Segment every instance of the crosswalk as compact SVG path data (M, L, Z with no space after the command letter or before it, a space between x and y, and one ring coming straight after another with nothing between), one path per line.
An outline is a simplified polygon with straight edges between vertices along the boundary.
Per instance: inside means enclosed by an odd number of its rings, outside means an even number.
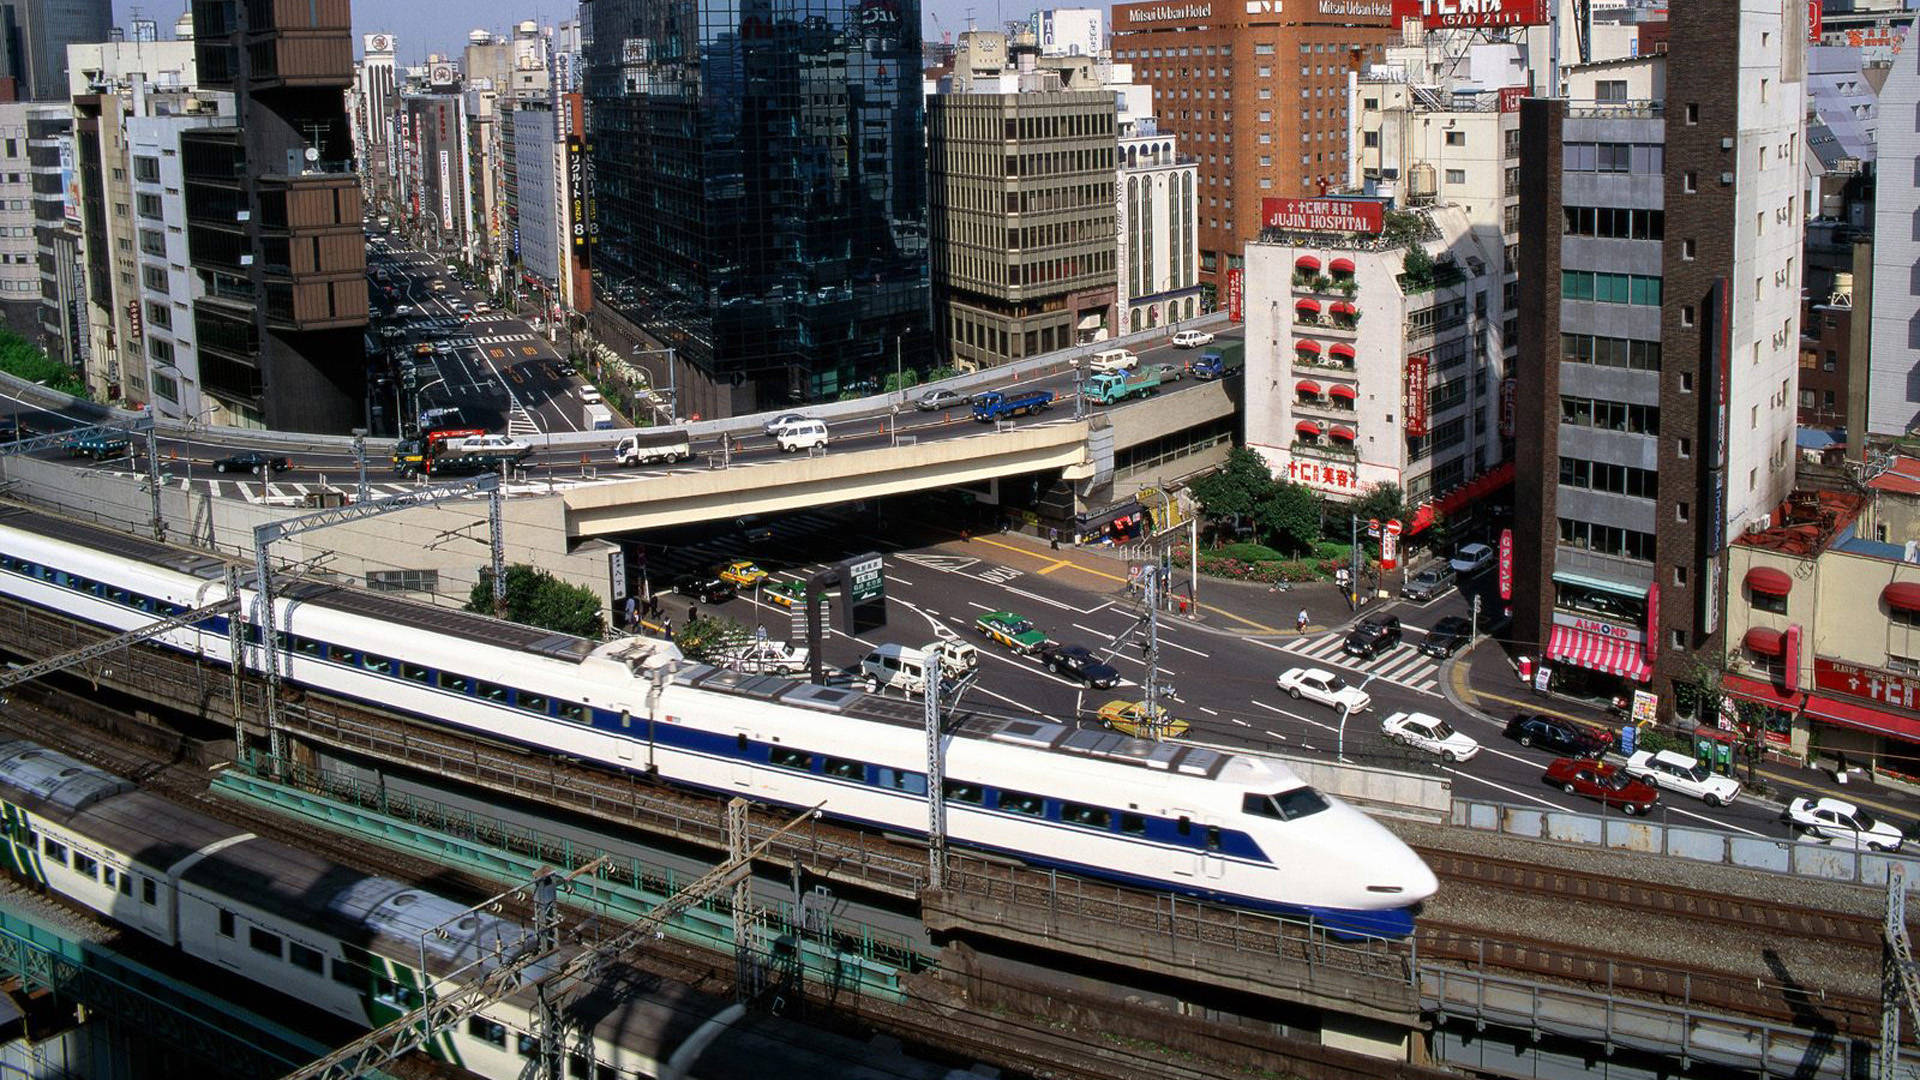
M510 344L540 340L539 335L529 332L525 333L481 336L476 340L482 345Z
M1372 660L1365 660L1345 654L1343 647L1346 635L1340 631L1309 638L1290 639L1273 642L1278 649L1330 667L1337 667L1370 675L1382 680L1436 696L1440 694L1438 677L1440 662L1417 651L1412 644L1403 642Z

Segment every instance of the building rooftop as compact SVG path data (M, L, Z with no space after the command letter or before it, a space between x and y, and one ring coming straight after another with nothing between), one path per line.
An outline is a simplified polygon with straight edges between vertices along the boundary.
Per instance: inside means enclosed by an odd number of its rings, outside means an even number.
M1868 481L1868 487L1877 491L1903 495L1920 495L1920 460L1912 457L1899 456L1894 458L1889 469Z
M1854 539L1851 526L1868 505L1868 498L1860 493L1822 491L1795 491L1769 515L1765 528L1744 533L1734 539L1735 544L1771 551L1793 557L1814 557L1830 547Z

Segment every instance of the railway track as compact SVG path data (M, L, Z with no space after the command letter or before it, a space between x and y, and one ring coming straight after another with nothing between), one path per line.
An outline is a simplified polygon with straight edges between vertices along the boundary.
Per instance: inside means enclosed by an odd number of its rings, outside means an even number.
M1882 942L1883 919L1819 908L1779 904L1678 885L1630 879L1463 852L1415 846L1438 877L1484 886L1494 886L1645 914L1710 921L1718 925L1740 927L1760 933L1847 944L1878 952Z

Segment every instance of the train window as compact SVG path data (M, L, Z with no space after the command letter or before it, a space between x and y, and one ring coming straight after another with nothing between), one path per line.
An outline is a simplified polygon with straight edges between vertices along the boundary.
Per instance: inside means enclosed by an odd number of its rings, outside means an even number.
M258 927L250 927L249 942L250 947L255 951L278 958L282 957L282 940L280 936L264 930Z
M1135 836L1145 836L1147 832L1147 826L1145 816L1133 813L1123 812L1120 815L1120 828L1123 833Z
M508 688L500 685L484 682L475 682L475 695L486 700L499 703L508 703Z
M462 693L468 693L468 679L464 676L442 670L438 675L438 686L442 689Z
M517 694L516 705L523 710L544 715L548 710L548 699L543 696L522 691Z
M1313 788L1303 787L1277 794L1271 797L1281 819L1291 821L1326 810L1329 806L1328 801Z
M431 682L431 673L429 669L420 665L402 661L399 666L399 671L402 678L419 683L425 684Z
M560 702L557 707L557 714L563 719L577 723L589 723L587 706L569 702Z
M364 970L358 966L341 959L334 959L331 963L331 977L334 982L351 987L358 987L364 984Z
M855 761L828 757L823 759L823 774L834 777L865 782L865 764Z
M351 665L356 662L356 656L353 651L339 646L327 646L326 657L331 662Z
M468 1023L468 1035L474 1038L504 1048L506 1041L506 1028L502 1025L480 1017L470 1017Z
M1281 815L1269 796L1246 792L1243 796L1243 803L1242 812L1250 816L1257 816L1278 819Z
M91 879L97 879L99 865L96 859L76 851L73 855L72 867L76 873L82 874Z
M1177 818L1177 831L1180 836L1185 837L1191 835L1192 825L1191 818L1184 816Z
M401 1010L409 1010L413 1008L416 997L415 993L411 988L402 986L388 979L381 978L376 980L374 995L375 1000Z
M886 767L877 767L876 772L876 783L881 787L910 793L916 795L925 795L927 790L925 774Z
M948 801L976 805L984 805L985 797L983 788L978 785L959 781L948 780L943 782L944 797Z
M540 1040L530 1035L520 1034L517 1039L517 1050L521 1057L531 1059L539 1053Z
M64 844L47 836L43 841L43 852L46 858L64 865L68 862L68 849Z
M218 915L218 931L220 935L231 938L235 936L236 930L236 925L234 913L226 910L219 910Z
M155 880L143 877L141 882L142 888L142 901L144 905L157 905L157 885Z
M112 602L124 606L128 605L130 601L129 594L126 590L115 587L110 587L107 592L107 599Z
M394 669L394 661L389 658L372 654L363 653L361 657L362 668L381 674L391 674Z
M288 942L288 961L295 966L316 974L323 974L325 965L323 956L319 951L295 942Z
M1206 831L1206 845L1208 850L1216 852L1222 850L1222 831L1218 826L1208 825Z
M123 870L119 872L117 886L119 893L130 898L133 896L134 875L129 871Z
M110 889L117 889L119 878L117 871L111 865L103 868L101 881Z
M156 601L152 598L144 595L136 595L134 598L134 607L142 612L151 613L155 610Z
M776 767L801 771L811 771L813 756L806 752L784 747L772 747L769 753L769 763Z
M567 1074L570 1080L587 1080L590 1074L592 1062L587 1056L579 1054L571 1054L568 1059Z
M324 656L324 648L322 643L315 640L297 636L291 637L293 651L306 656L318 658Z
M1038 817L1044 814L1045 800L1042 796L1010 791L1000 791L998 805L1000 809L1012 813Z
M1111 814L1109 810L1073 803L1061 803L1060 819L1066 823L1104 830L1109 828L1111 821Z
M595 1070L595 1076L594 1080L618 1080L617 1074L613 1067L606 1065L596 1065Z
M746 733L741 732L736 734L736 748L740 751L746 751L749 746L749 741Z

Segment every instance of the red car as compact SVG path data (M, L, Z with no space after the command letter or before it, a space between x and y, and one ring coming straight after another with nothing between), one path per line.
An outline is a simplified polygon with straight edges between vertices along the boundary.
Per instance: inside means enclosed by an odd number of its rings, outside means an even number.
M1553 761L1546 770L1545 779L1568 793L1600 800L1606 805L1617 808L1629 816L1647 814L1659 799L1658 789L1645 782L1631 777L1614 764L1585 758L1562 757Z

